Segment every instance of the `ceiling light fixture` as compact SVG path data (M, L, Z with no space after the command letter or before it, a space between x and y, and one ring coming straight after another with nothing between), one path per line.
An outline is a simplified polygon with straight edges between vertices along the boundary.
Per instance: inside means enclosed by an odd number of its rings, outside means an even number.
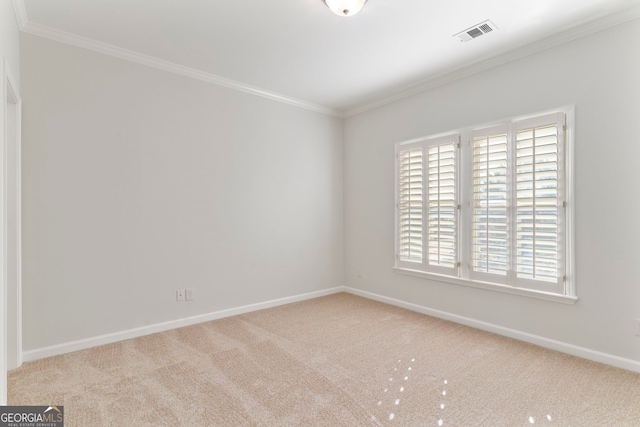
M323 0L326 6L338 16L350 16L354 15L360 11L366 2L368 0Z

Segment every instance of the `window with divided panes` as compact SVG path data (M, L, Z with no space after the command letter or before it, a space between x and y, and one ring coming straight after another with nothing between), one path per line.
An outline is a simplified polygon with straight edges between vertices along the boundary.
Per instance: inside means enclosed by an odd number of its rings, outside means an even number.
M459 141L458 134L413 143L398 152L399 187L398 192L398 263L409 268L418 268L425 271L447 274L454 274L457 267L457 156Z
M566 183L566 110L531 117L506 121L490 126L463 129L449 135L396 144L397 164L396 268L455 278L465 281L566 295L571 293L566 285L567 247Z

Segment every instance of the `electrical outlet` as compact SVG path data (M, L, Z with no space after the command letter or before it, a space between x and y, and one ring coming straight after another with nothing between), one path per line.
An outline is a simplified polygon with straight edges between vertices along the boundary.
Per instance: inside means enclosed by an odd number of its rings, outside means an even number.
M635 321L635 335L640 336L640 318L636 318Z
M194 289L192 288L185 290L185 297L186 301L190 301L194 300Z
M185 301L185 291L183 290L177 290L176 293L176 300L177 302L181 302Z

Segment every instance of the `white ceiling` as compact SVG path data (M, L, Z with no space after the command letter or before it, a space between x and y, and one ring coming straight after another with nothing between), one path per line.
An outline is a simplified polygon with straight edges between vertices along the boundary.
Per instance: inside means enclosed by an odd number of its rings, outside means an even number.
M369 0L359 14L347 18L336 16L319 0L14 0L22 11L23 31L129 57L137 54L196 73L209 79L320 110L347 115L385 101L396 94L409 92L467 69L531 52L619 22L640 17L640 0ZM499 29L463 44L452 35L489 18Z

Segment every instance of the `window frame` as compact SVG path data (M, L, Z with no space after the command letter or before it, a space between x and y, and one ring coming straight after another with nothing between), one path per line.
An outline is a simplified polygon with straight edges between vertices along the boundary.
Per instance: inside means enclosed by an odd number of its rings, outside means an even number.
M395 251L396 257L393 269L398 273L449 283L491 290L569 304L577 302L574 266L574 189L573 166L575 107L571 105L530 115L516 117L458 129L454 131L413 140L397 142L395 146L395 192ZM507 130L508 158L509 169L515 167L515 133L526 124L535 124L554 115L565 123L560 123L558 147L558 202L559 266L558 283L554 282L528 281L522 278L516 279L512 267L516 264L509 259L508 271L503 280L496 280L495 276L473 272L471 267L472 253L473 185L473 134L500 128ZM398 156L400 152L412 146L423 146L457 135L462 140L457 149L456 194L458 207L457 216L457 238L456 243L458 267L453 272L430 268L425 263L424 257L428 256L427 240L423 237L423 264L401 262L399 258L399 204L399 163ZM515 257L515 233L514 224L515 213L510 202L508 209L509 232L507 257ZM510 194L509 201L515 200L515 184L508 183L507 190ZM426 229L427 218L423 210L423 236ZM509 181L515 176L515 171L510 170L507 174ZM428 151L423 148L423 155L425 159ZM426 203L423 199L423 209Z

